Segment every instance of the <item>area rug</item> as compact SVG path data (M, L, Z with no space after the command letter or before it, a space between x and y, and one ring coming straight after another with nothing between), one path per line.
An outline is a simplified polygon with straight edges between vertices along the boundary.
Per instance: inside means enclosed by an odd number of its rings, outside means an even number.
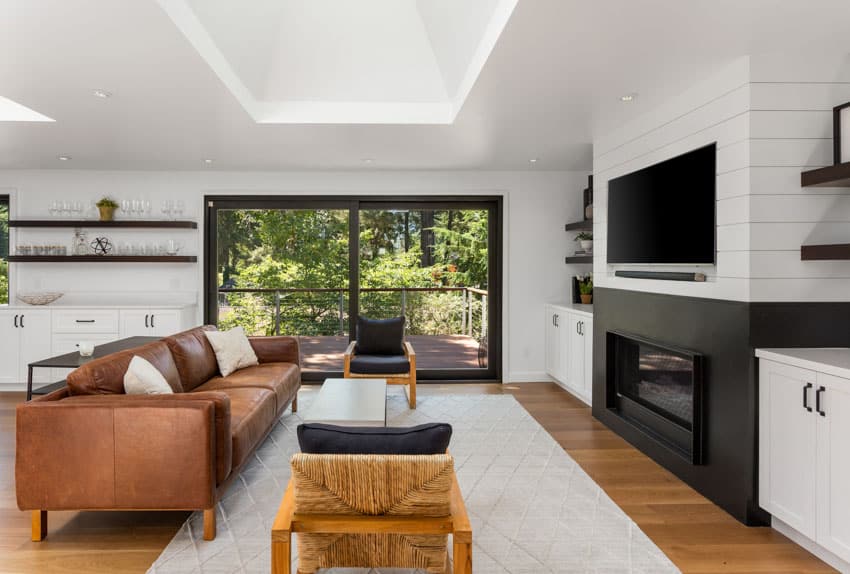
M473 528L473 573L482 574L592 573L597 574L662 574L680 572L670 561L511 395L420 395L416 411L409 410L400 388L392 388L387 402L389 426L406 426L436 421L451 423L455 431L450 446ZM191 573L270 573L270 528L290 475L289 458L298 450L296 428L302 419L287 412L218 506L218 533L215 541L202 541L202 513L193 513L148 572L152 574ZM303 391L299 397L299 411L306 411L315 393Z

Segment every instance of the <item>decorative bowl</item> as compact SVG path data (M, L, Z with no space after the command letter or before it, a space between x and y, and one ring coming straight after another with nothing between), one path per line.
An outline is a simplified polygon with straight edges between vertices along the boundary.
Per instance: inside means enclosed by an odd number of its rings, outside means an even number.
M17 299L29 305L47 305L57 300L64 295L63 293L57 292L43 292L39 293L23 293L17 295Z

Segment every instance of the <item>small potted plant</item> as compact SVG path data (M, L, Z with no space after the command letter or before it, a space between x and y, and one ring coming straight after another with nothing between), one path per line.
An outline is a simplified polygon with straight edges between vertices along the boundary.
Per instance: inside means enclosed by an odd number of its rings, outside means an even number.
M584 276L575 276L578 283L581 302L583 304L592 304L593 284L592 274L589 274Z
M119 204L114 200L108 197L102 197L96 204L100 214L100 221L113 221L115 210L119 208Z
M581 232L576 236L575 241L581 242L580 243L581 248L587 252L592 251L593 243L593 234L590 232Z

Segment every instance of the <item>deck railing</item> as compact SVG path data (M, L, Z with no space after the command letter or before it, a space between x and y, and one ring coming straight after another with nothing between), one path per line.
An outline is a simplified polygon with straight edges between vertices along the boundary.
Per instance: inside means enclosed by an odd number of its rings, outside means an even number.
M227 326L242 325L255 334L330 335L344 335L347 331L349 288L225 288L218 288L219 298L219 321ZM403 315L408 318L406 328L410 334L458 334L482 339L486 338L488 322L488 291L474 287L455 286L441 287L360 288L360 313L367 316L380 317Z

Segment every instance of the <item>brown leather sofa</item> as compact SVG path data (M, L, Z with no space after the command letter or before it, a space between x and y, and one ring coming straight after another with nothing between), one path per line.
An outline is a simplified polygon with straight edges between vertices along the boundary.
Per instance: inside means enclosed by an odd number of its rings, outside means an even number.
M67 387L18 406L16 426L16 487L18 508L32 511L34 542L46 537L48 510L204 510L204 539L215 538L215 505L289 405L295 413L300 382L300 353L297 339L290 337L258 337L249 339L260 363L221 378L213 351L203 331L216 328L206 325L130 350L115 353L92 361L67 376ZM165 377L175 394L167 395L124 395L123 377L134 354L149 360Z

